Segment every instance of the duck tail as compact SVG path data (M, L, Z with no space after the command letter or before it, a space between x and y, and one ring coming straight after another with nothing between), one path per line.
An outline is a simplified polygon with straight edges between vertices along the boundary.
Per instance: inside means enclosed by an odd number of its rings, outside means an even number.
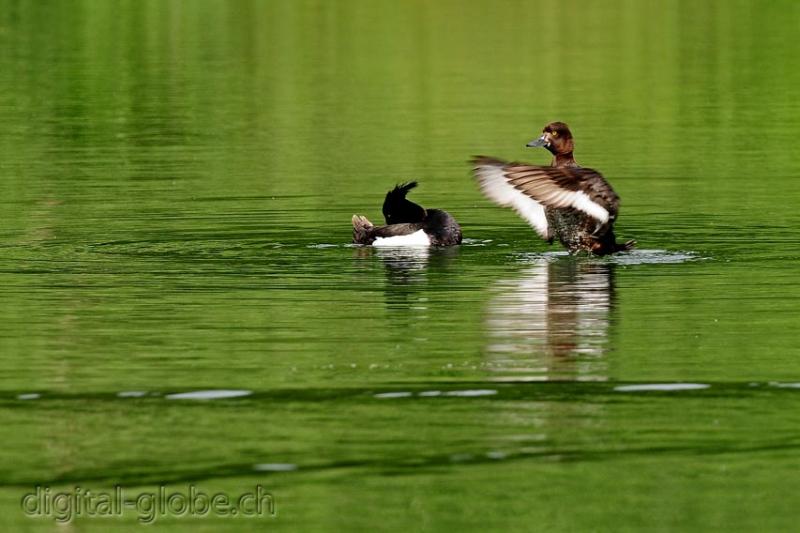
M616 243L616 250L614 250L618 252L623 251L628 251L634 249L637 244L636 240L631 239L623 243Z
M353 229L353 243L358 244L370 244L372 240L372 231L374 226L365 216L353 215L352 219Z

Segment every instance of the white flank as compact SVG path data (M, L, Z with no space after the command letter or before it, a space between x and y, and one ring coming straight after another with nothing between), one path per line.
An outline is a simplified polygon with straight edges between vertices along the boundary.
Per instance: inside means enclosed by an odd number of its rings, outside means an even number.
M548 225L543 205L521 192L508 182L502 168L491 165L480 165L475 170L481 189L486 196L500 206L511 207L521 216L545 239L549 238L548 231Z
M385 238L380 237L376 238L372 245L375 247L391 247L414 246L430 246L431 242L427 234L422 230L418 230L417 232L407 235L387 237Z
M591 200L588 195L580 191L570 193L572 207L584 212L603 223L607 222L609 218L609 213L605 208Z

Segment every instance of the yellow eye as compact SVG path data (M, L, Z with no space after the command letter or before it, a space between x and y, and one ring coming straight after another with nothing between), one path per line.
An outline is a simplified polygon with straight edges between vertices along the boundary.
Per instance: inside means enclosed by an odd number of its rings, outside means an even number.
M553 138L556 138L558 135L557 131L553 131L551 132L550 133Z

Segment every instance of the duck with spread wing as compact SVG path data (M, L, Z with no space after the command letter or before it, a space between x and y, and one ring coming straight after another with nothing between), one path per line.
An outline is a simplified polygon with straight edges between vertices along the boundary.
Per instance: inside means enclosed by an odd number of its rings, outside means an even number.
M578 166L573 156L574 142L568 126L562 122L552 122L544 128L541 136L527 144L528 147L546 147L554 156L550 167L508 162L480 155L473 159L475 176L484 195L499 205L512 208L534 228L541 237L551 243L557 238L572 254L585 251L598 256L632 249L636 244L634 240L617 244L613 229L619 210L619 197L601 174L594 170Z

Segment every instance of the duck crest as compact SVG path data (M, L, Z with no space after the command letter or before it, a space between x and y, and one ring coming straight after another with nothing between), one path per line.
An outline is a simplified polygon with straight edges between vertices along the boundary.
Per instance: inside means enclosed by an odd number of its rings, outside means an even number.
M413 223L418 223L424 221L426 216L426 210L422 207L408 200L405 195L419 184L415 181L409 182L396 185L395 188L387 192L382 209L386 224Z

